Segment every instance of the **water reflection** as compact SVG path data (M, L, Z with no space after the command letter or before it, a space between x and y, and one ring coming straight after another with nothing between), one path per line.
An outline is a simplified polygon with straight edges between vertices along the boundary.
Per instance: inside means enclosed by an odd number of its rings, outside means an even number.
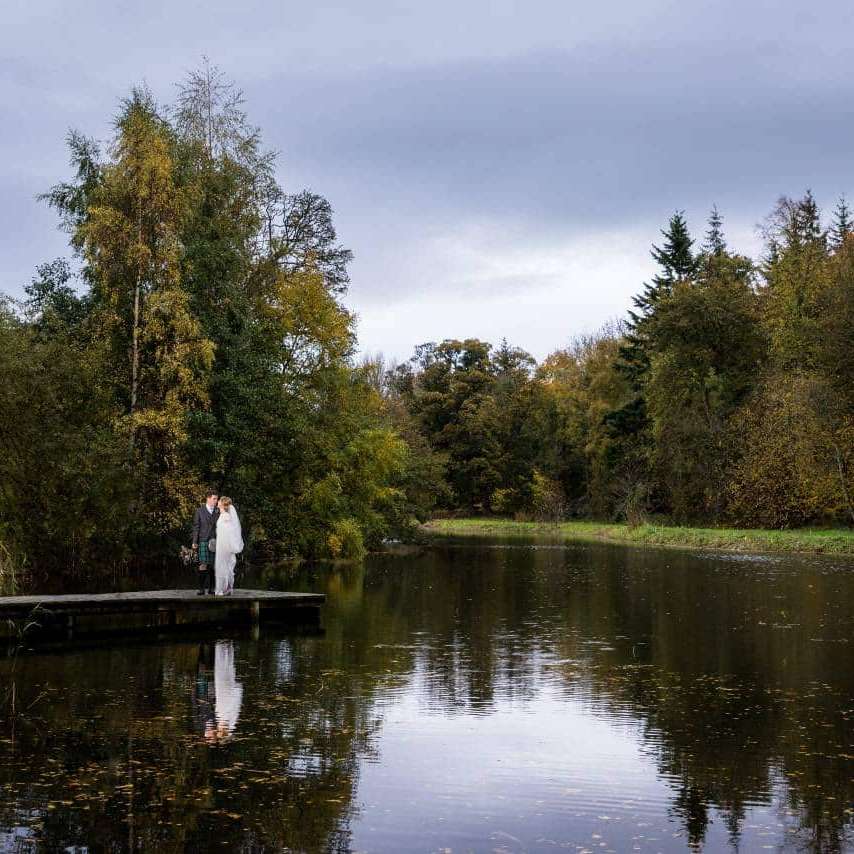
M216 698L215 707L216 725L215 738L221 740L226 738L233 733L239 717L243 694L242 685L236 680L234 657L234 645L232 640L221 640L216 643L214 674Z
M236 677L234 641L223 639L214 643L204 642L199 645L196 672L191 695L192 717L195 731L211 744L224 741L232 735L239 719L243 696L243 687Z
M736 561L677 553L586 546L567 550L468 547L402 559L375 559L366 567L287 576L268 569L258 583L328 592L324 635L240 637L24 655L0 672L16 684L16 712L7 707L0 749L0 850L59 850L76 844L124 850L472 851L639 850L850 850L854 799L854 665L850 651L854 574L827 561Z
M213 657L214 645L206 642L199 645L195 680L193 685L192 702L193 722L196 733L209 740L216 732L214 672Z

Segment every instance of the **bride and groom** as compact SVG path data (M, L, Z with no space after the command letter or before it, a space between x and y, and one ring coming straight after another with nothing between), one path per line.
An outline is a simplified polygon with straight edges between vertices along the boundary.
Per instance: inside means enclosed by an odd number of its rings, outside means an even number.
M231 594L234 586L234 572L237 556L244 548L240 519L230 498L224 496L220 497L214 492L207 492L205 504L197 509L194 515L192 529L192 550L198 561L199 589L197 595L209 595L226 596Z

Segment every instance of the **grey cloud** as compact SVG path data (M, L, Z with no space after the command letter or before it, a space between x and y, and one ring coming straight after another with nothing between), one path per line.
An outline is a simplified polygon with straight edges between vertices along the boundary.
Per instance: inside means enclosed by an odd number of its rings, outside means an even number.
M384 185L388 194L408 203L435 205L479 214L508 212L561 225L605 220L612 225L683 206L728 202L742 211L751 205L757 217L780 191L798 192L808 185L842 191L854 119L839 106L850 99L852 84L847 77L800 83L781 78L777 67L748 70L748 53L730 55L729 72L716 70L722 58L709 51L644 73L644 53L550 54L445 67L300 81L290 86L286 110L266 109L264 126L278 138L289 138L288 154L319 175L352 174ZM276 103L276 85L257 86L257 103Z
M465 235L473 223L491 234L485 246L509 241L536 254L607 233L646 234L644 245L621 246L627 257L645 257L647 245L674 207L687 208L696 233L713 201L742 234L769 209L777 195L812 188L826 207L852 186L849 165L854 127L849 47L854 8L837 0L815 7L775 0L608 2L391 2L288 4L256 1L73 3L34 1L6 9L0 48L0 99L4 131L0 141L0 290L18 290L38 263L62 250L63 236L53 230L53 216L35 203L34 195L68 173L63 138L69 125L103 138L119 100L133 84L146 79L163 102L173 99L175 82L206 53L246 90L250 115L281 155L280 177L291 190L307 185L326 195L336 209L340 236L356 253L351 297L362 310L422 291L458 288L464 272L434 254L443 234ZM642 275L618 284L627 301ZM495 273L496 288L507 290L508 276Z

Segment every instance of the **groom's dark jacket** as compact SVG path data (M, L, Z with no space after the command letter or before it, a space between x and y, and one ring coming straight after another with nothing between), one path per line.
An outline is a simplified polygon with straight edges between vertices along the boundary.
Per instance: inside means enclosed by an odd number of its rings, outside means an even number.
M192 532L192 544L197 545L201 542L206 542L211 538L216 536L216 524L219 517L219 508L214 508L213 513L209 512L205 505L196 509L193 519Z

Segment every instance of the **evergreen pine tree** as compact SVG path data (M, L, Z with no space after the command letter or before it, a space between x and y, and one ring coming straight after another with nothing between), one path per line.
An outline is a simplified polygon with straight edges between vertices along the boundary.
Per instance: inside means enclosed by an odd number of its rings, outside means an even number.
M671 291L674 282L689 278L696 272L696 260L692 252L693 240L690 236L683 212L677 211L671 216L667 230L661 230L665 240L661 247L653 245L651 252L653 258L661 268L649 283L645 284L642 292L633 298L633 303L638 311L630 311L630 328L636 328L642 317L651 313L661 296Z
M698 269L698 261L692 250L693 244L683 212L677 211L670 218L667 229L662 232L665 239L661 246L652 246L652 256L661 269L633 300L634 309L629 311L624 344L620 347L615 369L626 378L632 396L622 405L604 414L603 423L609 436L609 465L614 475L625 487L622 503L628 517L630 507L639 502L644 505L649 497L649 475L650 425L645 394L645 385L650 369L650 347L648 327L662 298L670 294L677 282L694 279Z
M665 239L661 247L653 245L651 253L653 258L660 266L660 270L649 283L644 284L642 292L633 298L634 310L630 310L626 336L627 342L621 349L620 369L626 374L635 387L639 388L640 382L648 367L648 357L644 343L643 326L646 319L652 315L661 297L671 292L674 284L678 281L692 278L697 270L697 260L692 251L693 244L683 212L677 210L670 218L667 229L661 231Z
M661 230L665 240L662 247L653 246L652 255L654 259L662 268L664 279L671 283L679 279L689 278L696 269L696 261L692 251L692 247L694 242L690 235L683 211L677 211L670 218L667 230Z
M708 222L709 226L703 246L703 251L710 256L719 257L725 253L727 249L726 243L722 228L723 222L722 218L715 204L711 211Z
M843 195L839 200L834 215L834 220L829 233L831 248L836 251L842 246L847 235L851 233L854 228L854 222L851 218L851 212Z
M812 192L808 189L804 197L796 203L793 224L795 232L795 238L792 242L807 245L826 242L827 236L821 227L821 216L819 208Z

